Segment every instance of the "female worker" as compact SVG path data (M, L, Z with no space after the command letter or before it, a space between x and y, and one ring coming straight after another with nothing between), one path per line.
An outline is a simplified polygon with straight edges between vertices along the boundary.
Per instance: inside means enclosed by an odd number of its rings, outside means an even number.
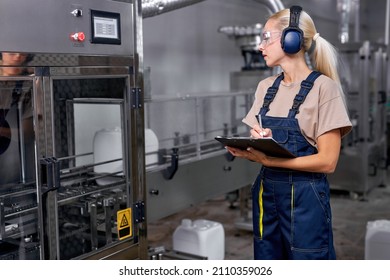
M263 37L259 47L268 67L281 66L282 73L265 79L259 83L255 95L255 101L243 122L251 127L251 136L256 138L263 137L272 137L294 154L295 158L280 158L272 157L252 148L245 150L227 147L232 155L260 163L262 168L252 188L254 245L254 259L335 259L331 217L329 186L326 174L334 172L338 161L341 144L341 138L351 130L352 126L345 106L337 69L337 57L334 47L317 32L311 17L298 6L294 6L271 16L264 26ZM306 51L311 56L314 72L307 64L305 58Z

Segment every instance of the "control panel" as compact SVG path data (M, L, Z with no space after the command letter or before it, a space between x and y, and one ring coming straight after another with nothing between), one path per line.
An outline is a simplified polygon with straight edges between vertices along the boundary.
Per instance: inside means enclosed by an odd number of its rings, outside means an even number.
M113 55L133 55L133 4L125 1L101 0L77 0L77 2L44 0L2 0L0 4L0 24L14 27L12 33L0 32L0 51L38 53L51 53Z

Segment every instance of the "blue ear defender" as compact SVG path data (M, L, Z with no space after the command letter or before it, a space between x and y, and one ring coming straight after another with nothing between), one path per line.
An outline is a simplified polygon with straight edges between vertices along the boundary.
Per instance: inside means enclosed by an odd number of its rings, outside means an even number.
M299 19L302 8L299 6L292 6L290 9L290 19L289 26L283 30L281 38L281 45L284 52L290 54L294 54L298 52L302 49L303 45L303 31L299 27Z

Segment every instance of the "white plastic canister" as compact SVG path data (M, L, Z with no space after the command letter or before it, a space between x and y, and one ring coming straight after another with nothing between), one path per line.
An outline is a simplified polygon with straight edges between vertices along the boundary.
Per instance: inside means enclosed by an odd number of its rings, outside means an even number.
M118 127L111 129L103 129L96 132L94 136L93 142L94 164L106 161L123 158L122 149L122 136L121 129ZM100 165L94 166L94 172L99 173L104 173L123 172L123 160L118 160L120 161L116 161Z
M158 162L158 154L159 144L158 139L155 133L150 129L145 129L145 163L147 166L153 164L157 164Z
M122 135L121 128L116 127L111 129L102 129L96 132L93 139L93 144L94 164L121 158L123 157L122 150ZM145 151L146 155L145 160L145 165L158 164L158 149L159 145L157 135L150 129L145 129ZM123 171L123 160L120 160L112 162L94 166L94 173L111 173L120 172L119 175L121 175ZM97 179L98 184L106 184L112 181L108 178Z
M370 221L367 223L367 227L365 239L365 260L390 260L390 220L376 220L374 221Z
M181 223L174 232L173 237L173 250L187 253L200 256L206 257L213 260L220 260L224 259L225 253L225 236L222 224L217 222L203 219L200 219L193 221L189 219L183 219Z

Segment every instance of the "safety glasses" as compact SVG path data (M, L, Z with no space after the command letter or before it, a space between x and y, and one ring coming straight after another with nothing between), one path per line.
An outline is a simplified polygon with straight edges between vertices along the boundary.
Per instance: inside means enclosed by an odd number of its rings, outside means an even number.
M278 31L266 31L262 33L261 41L259 45L259 47L263 47L264 48L270 44L274 42L278 39L280 38L282 32Z

